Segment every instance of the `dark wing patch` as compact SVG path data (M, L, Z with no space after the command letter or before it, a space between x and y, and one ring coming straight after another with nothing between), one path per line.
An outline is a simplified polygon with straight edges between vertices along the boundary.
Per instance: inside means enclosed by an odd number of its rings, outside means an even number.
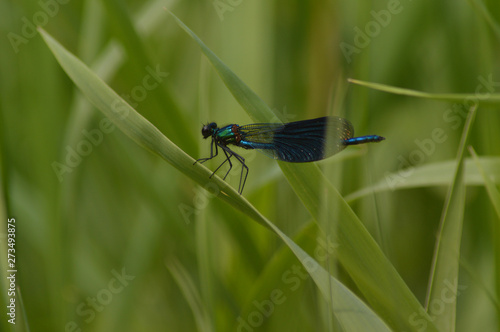
M272 158L289 162L308 162L320 160L328 157L339 152L345 148L344 140L354 137L354 131L350 122L342 118L336 117L322 117L322 118L293 122L285 124L256 124L239 127L243 138L240 144L244 147L257 149Z

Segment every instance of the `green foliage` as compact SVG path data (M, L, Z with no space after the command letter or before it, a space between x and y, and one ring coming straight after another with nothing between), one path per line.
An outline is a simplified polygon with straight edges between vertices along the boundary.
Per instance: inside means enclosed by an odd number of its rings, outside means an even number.
M500 98L499 5L494 1L376 2L230 1L90 1L2 3L3 38L0 42L1 175L0 224L4 235L8 218L16 218L17 315L15 327L2 317L0 330L133 331L143 330L256 331L444 331L499 330L500 265L499 226L500 139L498 105ZM224 182L219 176L208 178L223 159L193 165L195 159L208 155L210 144L199 135L202 124L213 120L219 124L301 120L331 114L351 119L358 135L378 134L387 138L382 143L350 148L327 160L305 165L278 163L254 151L241 151L251 169L243 197L236 192L241 168L235 167ZM8 300L6 235L0 237L1 295L3 308Z

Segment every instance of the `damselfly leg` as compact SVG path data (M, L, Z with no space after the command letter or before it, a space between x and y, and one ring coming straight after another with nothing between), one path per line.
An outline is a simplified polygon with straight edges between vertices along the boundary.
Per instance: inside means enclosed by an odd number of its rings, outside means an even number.
M222 149L224 153L226 158L214 171L210 176L210 178L227 162L229 162L229 168L223 178L224 181L232 169L233 165L230 159L234 156L241 164L242 168L240 176L239 187L238 191L241 195L245 185L249 170L248 166L246 165L245 160L242 156L236 153L226 146L218 143L214 140L212 140L210 157L206 158L201 158L196 160L194 164L197 162L202 163L206 162L208 160L212 159L218 155L218 146ZM213 153L214 147L215 145L215 153ZM243 179L243 177L245 171L245 175Z

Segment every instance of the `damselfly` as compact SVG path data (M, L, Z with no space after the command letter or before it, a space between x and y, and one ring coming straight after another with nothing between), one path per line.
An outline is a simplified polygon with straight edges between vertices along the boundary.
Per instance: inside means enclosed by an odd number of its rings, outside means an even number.
M238 192L241 194L245 185L249 170L243 157L229 148L230 144L247 149L256 149L273 158L278 160L297 163L318 161L331 156L341 151L347 146L381 141L386 138L376 135L354 137L354 130L352 125L348 120L338 117L323 117L319 118L282 124L276 123L263 123L240 126L236 124L231 124L220 128L213 122L203 126L202 133L204 139L212 137L210 157L198 159L196 162L202 163L213 158L218 155L218 147L220 147L226 156L226 160L216 168L211 177L228 161L229 169L224 177L224 181L232 168L231 158L234 156L242 165Z

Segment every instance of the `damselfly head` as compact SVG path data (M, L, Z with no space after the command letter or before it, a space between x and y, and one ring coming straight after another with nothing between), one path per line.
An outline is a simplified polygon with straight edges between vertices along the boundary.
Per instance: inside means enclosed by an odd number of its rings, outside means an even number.
M213 135L214 132L217 128L217 124L213 122L208 124L207 124L202 127L202 134L204 139L205 139Z

